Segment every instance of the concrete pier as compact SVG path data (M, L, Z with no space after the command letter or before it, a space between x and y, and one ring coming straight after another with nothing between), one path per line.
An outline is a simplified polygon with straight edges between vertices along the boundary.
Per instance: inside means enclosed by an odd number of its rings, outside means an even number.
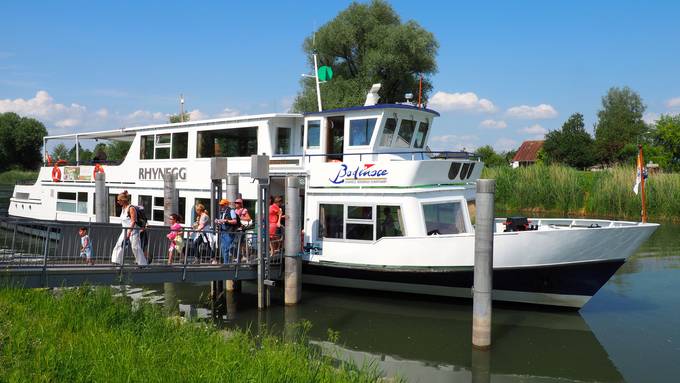
M170 225L170 214L178 214L179 206L179 198L178 193L176 187L176 178L177 176L170 173L166 173L163 178L164 180L164 224ZM147 212L148 215L150 212Z
M96 211L95 218L97 223L109 223L108 198L108 188L105 182L105 174L101 172L97 172L95 175L95 207Z
M300 302L301 298L301 259L299 255L301 248L300 242L301 226L300 181L298 177L293 176L287 177L285 201L285 213L286 217L285 232L285 258L284 285L285 295L284 300L286 305L294 305Z
M477 180L476 195L475 253L474 266L472 340L473 347L480 349L488 349L491 345L492 298L493 241L494 237L494 210L495 180L485 179Z

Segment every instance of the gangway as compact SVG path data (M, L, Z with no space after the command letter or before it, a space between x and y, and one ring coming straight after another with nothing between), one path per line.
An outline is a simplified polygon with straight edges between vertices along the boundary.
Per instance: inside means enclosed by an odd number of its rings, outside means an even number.
M133 255L128 246L124 246L125 252L123 264L111 263L111 254L123 229L120 225L93 223L41 221L11 218L0 218L0 287L9 285L29 288L78 286L83 285L148 284L165 282L188 283L231 280L257 280L257 263L256 234L248 231L234 233L235 238L226 264L222 263L223 258L219 251L218 235L211 232L199 232L189 229L183 229L181 235L186 245L175 257L176 263L168 264L168 250L171 242L166 236L170 229L166 227L148 227L145 232L148 237L147 258L153 261L145 267L135 264ZM93 255L94 265L86 265L80 255L80 241L79 230L82 226L86 228L93 245ZM266 264L268 268L267 275L280 280L282 251L278 251L271 256Z

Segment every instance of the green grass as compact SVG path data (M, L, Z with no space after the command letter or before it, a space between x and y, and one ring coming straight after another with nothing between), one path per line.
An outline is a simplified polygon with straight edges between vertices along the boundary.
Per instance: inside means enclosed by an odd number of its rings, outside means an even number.
M482 178L493 178L497 180L496 203L497 211L518 211L577 216L605 217L636 220L640 220L641 204L640 196L633 193L632 188L635 181L635 172L633 167L617 167L601 172L580 171L564 166L545 166L538 165L514 169L508 167L486 168ZM651 174L647 181L647 208L650 219L680 221L680 174Z
M286 341L272 335L254 336L246 332L236 331L227 335L210 325L198 323L185 323L179 319L166 317L159 307L144 303L134 310L125 298L114 297L108 288L81 288L63 291L55 295L51 291L8 288L0 288L0 382L50 381L79 382L182 382L188 381L227 382L371 382L379 379L375 371L366 367L358 369L351 365L333 360L305 344L304 340Z
M18 181L35 181L38 176L38 171L24 170L9 170L4 172L0 172L0 185L14 185Z

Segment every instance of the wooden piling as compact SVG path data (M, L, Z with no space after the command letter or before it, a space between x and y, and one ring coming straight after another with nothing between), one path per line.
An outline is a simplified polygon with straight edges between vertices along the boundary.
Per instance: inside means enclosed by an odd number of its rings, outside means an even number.
M109 192L105 182L105 174L102 172L96 172L95 175L95 206L96 210L95 219L97 223L109 223L108 196Z
M301 260L299 255L300 251L301 216L300 197L300 182L299 178L295 176L287 177L287 184L285 200L285 213L286 217L285 232L285 260L284 283L285 295L284 300L286 305L296 305L301 299Z

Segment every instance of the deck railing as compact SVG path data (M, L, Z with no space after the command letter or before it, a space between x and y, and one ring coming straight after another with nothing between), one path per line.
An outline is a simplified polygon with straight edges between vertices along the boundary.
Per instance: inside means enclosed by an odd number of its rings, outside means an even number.
M103 224L95 223L35 221L9 217L0 219L0 270L7 268L82 267L111 267L113 250L120 243L124 253L122 267L137 266L130 242L121 239L129 230L118 224ZM170 228L162 226L149 226L142 231L148 242L144 250L145 257L154 265L217 265L226 263L221 247L222 242L219 230L208 229L201 231L185 228L177 232L176 238L183 238L179 241L169 239ZM229 233L233 236L233 241L228 250L226 264L252 266L257 265L257 235L253 230ZM87 228L92 247L92 265L88 265L85 258L81 253L81 238L78 231L82 226ZM280 264L283 254L283 238L271 239L270 255L267 261L269 265ZM172 247L173 263L169 262ZM137 228L133 230L141 234L142 230Z

